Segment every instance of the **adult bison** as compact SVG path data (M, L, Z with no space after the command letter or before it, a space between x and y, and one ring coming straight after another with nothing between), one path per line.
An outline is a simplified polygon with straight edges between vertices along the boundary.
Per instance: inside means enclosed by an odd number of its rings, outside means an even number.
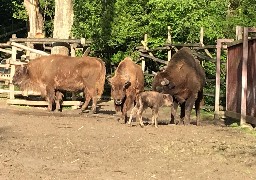
M190 124L190 116L194 103L195 107L197 119L197 125L199 125L200 117L200 104L203 98L203 88L205 84L205 74L204 70L200 64L199 61L194 58L192 53L189 48L182 48L173 56L168 64L166 69L162 72L158 72L155 77L152 85L154 90L165 93L171 94L174 98L174 110L172 113L172 119L175 117L177 108L179 103L181 106L181 110L180 119L181 119L178 123Z
M91 99L93 100L92 111L94 114L96 111L97 98L102 95L104 87L105 77L106 72L105 65L103 61L97 58L93 57L72 57L60 55L52 55L48 56L43 56L31 61L25 66L17 67L13 79L13 83L18 86L23 90L29 89L40 92L42 97L45 97L48 102L49 102L48 109L52 111L52 105L55 99L55 92L60 90L73 91L84 91L85 95L85 101L82 107L82 112L86 109Z
M127 113L135 102L137 94L138 94L144 90L144 76L141 67L133 62L131 58L127 57L122 61L120 62L115 72L115 74L109 81L111 85L111 95L114 100L114 104L116 112L121 113L122 113L121 118L126 124L127 120Z

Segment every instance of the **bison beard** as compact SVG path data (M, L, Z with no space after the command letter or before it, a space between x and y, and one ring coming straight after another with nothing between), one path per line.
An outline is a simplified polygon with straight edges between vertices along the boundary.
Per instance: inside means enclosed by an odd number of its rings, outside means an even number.
M203 98L203 88L205 84L205 73L198 60L195 59L190 49L188 48L182 48L174 55L168 64L167 68L162 72L158 72L155 77L152 84L153 90L172 95L174 100L174 107L172 113L171 122L173 122L175 117L178 104L180 104L181 108L180 121L179 119L178 124L190 124L190 116L194 103L195 107L197 119L197 125L199 125L200 117L200 104Z
M21 67L17 67L15 74L13 78L13 83L21 88L21 90L30 90L39 91L44 98L48 101L48 110L52 110L52 105L55 100L62 101L62 95L57 93L59 90L70 91L74 92L77 91L83 91L85 95L85 101L82 107L82 112L86 109L91 99L93 100L92 111L94 114L96 111L96 106L98 97L102 95L104 86L105 78L106 71L104 62L98 58L92 57L72 57L60 55L51 55L49 56L43 56L34 60L30 61L26 66Z
M122 113L121 118L126 124L127 120L127 113L133 105L135 103L136 95L144 90L144 76L141 67L133 62L132 59L131 59L127 57L122 61L119 64L115 72L115 74L109 81L111 85L111 95L114 100L114 104L116 112L118 113Z

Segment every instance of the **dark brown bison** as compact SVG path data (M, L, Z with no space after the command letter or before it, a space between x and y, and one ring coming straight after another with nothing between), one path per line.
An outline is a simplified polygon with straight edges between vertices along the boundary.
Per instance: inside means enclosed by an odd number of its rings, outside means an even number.
M174 100L174 110L172 113L172 120L174 119L178 105L179 103L181 107L180 121L178 123L190 124L190 116L194 103L195 105L197 120L197 125L199 125L200 115L200 103L203 98L203 88L205 84L205 80L206 78L204 70L200 64L200 62L193 57L192 51L188 48L182 48L173 56L168 64L167 68L162 72L158 72L153 81L152 85L154 90L165 93L168 93L173 96Z
M111 95L114 100L114 104L116 112L120 112L122 113L121 118L126 124L127 120L127 112L133 105L135 103L136 95L144 90L144 77L143 72L140 66L134 63L131 58L127 57L122 61L120 62L115 72L115 74L109 81L111 85Z
M158 127L158 123L157 121L159 108L163 106L172 106L173 104L173 99L171 95L169 94L164 94L154 91L148 91L140 93L136 99L136 104L132 110L130 116L128 124L131 125L131 122L133 117L136 113L137 112L140 122L141 127L145 126L144 125L142 119L142 114L145 109L149 107L150 108L152 109L152 125L155 125L156 129Z
M43 56L31 61L26 65L22 67L17 67L15 74L13 78L13 83L19 86L23 90L29 89L40 92L42 97L45 97L48 102L49 102L48 109L52 111L52 105L56 99L55 92L59 90L74 91L83 91L85 95L85 101L82 107L82 112L86 109L91 99L93 100L92 111L94 113L96 112L96 108L97 98L102 95L104 87L105 77L106 72L105 65L103 61L97 58L93 57L72 57L60 55L51 55L49 56Z

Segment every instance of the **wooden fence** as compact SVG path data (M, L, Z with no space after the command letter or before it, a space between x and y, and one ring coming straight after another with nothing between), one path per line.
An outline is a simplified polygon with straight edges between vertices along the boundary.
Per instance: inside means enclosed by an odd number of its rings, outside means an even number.
M246 123L250 123L256 125L256 83L255 79L256 75L256 38L248 38L248 33L252 32L256 32L256 28L251 28L243 27L243 34L242 39L231 43L228 47L227 75L227 84L226 93L227 99L225 116L240 119L240 124L242 125Z

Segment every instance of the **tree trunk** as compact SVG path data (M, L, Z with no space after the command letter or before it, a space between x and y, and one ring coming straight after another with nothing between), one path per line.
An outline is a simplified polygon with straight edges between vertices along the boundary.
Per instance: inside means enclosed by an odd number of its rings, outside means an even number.
M73 4L72 0L55 0L55 10L54 25L53 38L65 39L69 39L71 35L71 30L73 23L73 15L74 17L73 10ZM51 53L54 54L58 54L69 55L69 44L59 43L55 43Z
M43 21L43 17L40 11L39 10L39 0L24 0L24 5L26 9L27 13L29 17L29 27L28 38L35 38L38 36L44 36L43 31L43 26L44 22ZM39 56L38 54L30 52L31 51L26 51L26 57L29 57L29 59L34 59ZM34 47L34 44L28 43L27 42L27 46L31 47L29 48L34 48L38 49L38 47ZM41 48L40 50L42 50Z
M31 38L36 36L36 34L43 34L43 19L42 15L39 10L39 4L38 0L24 0L24 5L26 9L27 13L29 17L29 30L28 37L32 37Z

